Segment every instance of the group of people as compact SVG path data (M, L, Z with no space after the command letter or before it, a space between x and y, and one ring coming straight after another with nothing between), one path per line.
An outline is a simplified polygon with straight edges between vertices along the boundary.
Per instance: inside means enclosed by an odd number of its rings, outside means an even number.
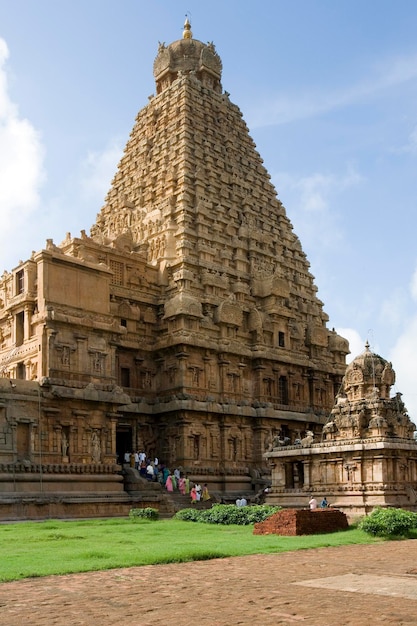
M192 505L202 500L203 501L207 501L211 499L206 482L203 487L198 483L192 483L187 475L183 476L181 472L177 467L172 474L167 467L163 469L163 483L168 492L173 492L178 490L182 495L190 495Z
M124 454L124 463L138 470L141 476L151 481L157 481L161 468L158 457L150 458L145 452L141 451L131 452L127 450Z
M152 459L143 452L138 451L136 452L126 452L124 455L124 463L138 470L140 475L151 481L158 481L165 487L168 492L173 492L178 491L183 495L189 495L191 499L192 504L202 501L207 501L211 499L207 484L202 486L198 483L191 482L188 476L182 474L178 467L172 472L164 464L160 464L157 456Z
M247 506L247 499L244 497L240 497L242 498L237 498L235 503L237 507L242 507Z
M182 476L180 471L177 467L172 474L169 469L164 466L162 477L162 483L169 492L179 491L183 495L190 494L190 490L191 486L189 478L186 476Z
M318 503L317 499L313 496L312 495L309 501L309 506L310 510L314 510L318 508ZM326 496L324 496L320 504L320 508L326 508L330 506L327 500Z
M200 501L207 501L211 499L209 492L208 487L206 483L202 486L198 483L192 486L190 491L191 499L191 503L194 504Z

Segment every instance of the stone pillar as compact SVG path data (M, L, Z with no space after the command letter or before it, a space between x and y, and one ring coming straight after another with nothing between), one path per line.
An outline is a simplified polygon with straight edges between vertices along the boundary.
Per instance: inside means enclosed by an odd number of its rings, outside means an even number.
M304 485L307 489L310 488L311 484L311 473L310 471L311 469L309 460L305 460L303 461L304 479Z
M24 310L24 341L28 340L30 338L31 334L30 330L31 330L32 305L25 305Z
M223 475L223 481L222 490L225 491L226 489L226 481L225 468L227 463L226 454L226 437L227 427L225 423L225 419L222 415L219 422L220 440L220 461L219 465L220 471Z
M189 356L188 351L187 353L184 349L183 351L179 351L176 355L179 365L179 379L178 383L181 388L185 387L186 381L186 363Z

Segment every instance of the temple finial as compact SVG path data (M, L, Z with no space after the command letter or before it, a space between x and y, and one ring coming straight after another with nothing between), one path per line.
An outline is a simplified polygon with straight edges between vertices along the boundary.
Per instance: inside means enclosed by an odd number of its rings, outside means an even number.
M183 38L184 39L192 39L192 34L190 21L189 20L187 15L186 18L184 25Z

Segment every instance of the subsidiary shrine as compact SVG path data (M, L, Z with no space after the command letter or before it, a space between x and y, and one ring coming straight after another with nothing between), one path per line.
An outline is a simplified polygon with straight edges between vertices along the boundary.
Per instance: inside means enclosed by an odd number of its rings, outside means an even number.
M307 493L319 500L326 496L330 505L354 515L362 515L371 512L374 507L392 507L417 510L417 443L414 437L415 425L409 417L399 392L391 397L391 388L395 381L395 373L390 363L370 350L366 343L365 351L349 364L334 406L318 438L312 433L295 445L283 446L281 441L274 441L265 457L269 460L272 470L272 488L268 496L268 503L296 507L304 507Z
M272 478L274 500L281 489L315 488L330 476L334 484L350 468L350 486L361 471L372 472L354 454L345 456L339 445L352 439L338 417L344 406L338 393L345 375L348 342L326 326L328 321L305 255L239 110L221 86L222 62L213 44L194 39L187 19L182 39L167 45L160 43L154 64L155 94L138 114L104 204L90 230L56 244L48 238L45 248L0 277L0 517L116 515L128 511L132 503L159 502L163 496L157 488L128 481L122 468L125 452L140 450L196 481L208 484L211 493L227 500L241 493L253 498ZM311 437L319 440L324 426L326 435L323 445L336 449L342 461L332 460L332 471L310 470L313 447L300 449L291 460L276 463L277 442L293 443ZM375 423L364 407L366 425L360 426L361 437L388 437L391 430ZM415 481L415 463L405 471L392 450L392 468L405 480ZM403 419L400 438L412 441L412 428ZM385 482L384 463L380 461L377 482Z

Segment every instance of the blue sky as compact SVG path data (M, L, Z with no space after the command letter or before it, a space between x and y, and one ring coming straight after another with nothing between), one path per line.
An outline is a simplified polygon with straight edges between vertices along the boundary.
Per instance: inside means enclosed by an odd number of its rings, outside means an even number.
M9 270L44 246L48 237L60 244L68 230L76 237L82 228L88 231L100 209L136 115L154 91L152 68L159 40L168 43L181 37L185 13L190 15L194 38L214 42L223 62L223 87L241 110L309 260L324 307L330 318L329 324L350 340L353 357L362 351L367 339L372 349L391 361L397 373L396 391L401 391L412 418L417 419L417 211L417 3L413 0L315 0L270 1L228 0L175 0L0 0L0 215L0 267Z

